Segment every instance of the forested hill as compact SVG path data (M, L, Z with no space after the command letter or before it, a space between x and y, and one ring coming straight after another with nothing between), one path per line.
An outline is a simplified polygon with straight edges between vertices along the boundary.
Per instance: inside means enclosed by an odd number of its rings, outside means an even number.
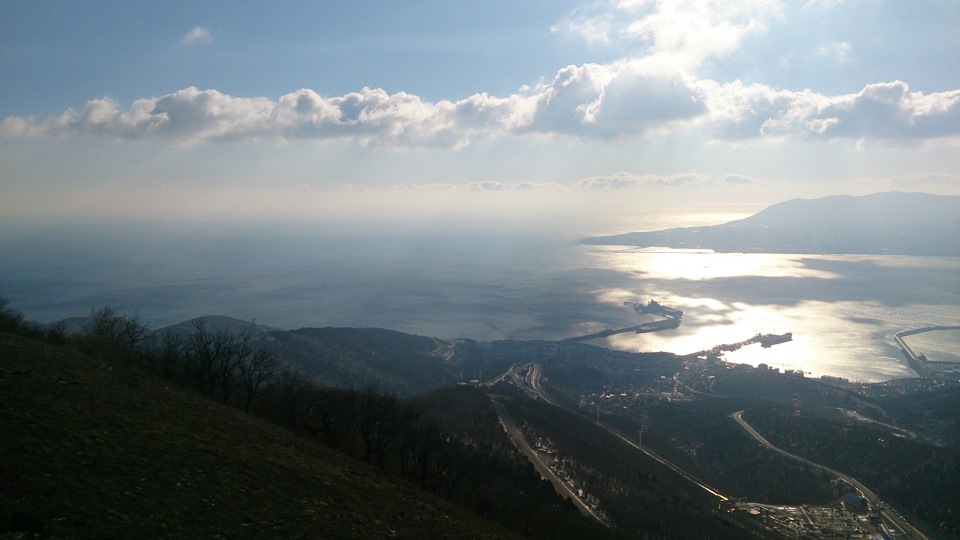
M0 390L5 400L0 412L0 480L0 536L75 538L373 538L513 538L509 532L403 482L380 475L366 465L258 419L131 367L0 332Z
M628 245L640 247L666 247L680 249L709 249L722 252L891 254L960 256L960 197L915 193L888 192L862 196L834 196L811 200L795 199L776 204L748 218L714 226L678 228L647 232L633 232L624 234L582 239L581 243L599 245Z

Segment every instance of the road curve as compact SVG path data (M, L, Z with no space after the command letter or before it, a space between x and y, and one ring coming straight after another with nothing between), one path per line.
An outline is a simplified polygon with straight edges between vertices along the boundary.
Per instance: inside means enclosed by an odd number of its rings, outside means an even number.
M788 457L824 471L845 481L856 488L876 509L885 522L894 526L908 538L927 540L927 537L890 509L877 495L855 479L836 470L791 453L774 445L767 440L742 418L743 410L731 413L731 418L737 422L746 432L758 442L769 449Z

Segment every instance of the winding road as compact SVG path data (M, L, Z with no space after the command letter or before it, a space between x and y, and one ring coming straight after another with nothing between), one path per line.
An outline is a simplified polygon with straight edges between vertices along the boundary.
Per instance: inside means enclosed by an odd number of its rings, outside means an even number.
M845 481L856 488L863 497L867 499L876 510L891 531L898 531L906 537L927 540L927 537L897 514L872 491L855 479L843 473L786 451L774 445L767 440L742 418L743 411L738 411L731 414L732 418L750 435L758 442L769 449L788 457L824 471Z

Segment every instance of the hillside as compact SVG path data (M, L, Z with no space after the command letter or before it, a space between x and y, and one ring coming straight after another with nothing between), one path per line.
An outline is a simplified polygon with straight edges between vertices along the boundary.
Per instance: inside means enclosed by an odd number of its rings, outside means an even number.
M197 536L258 537L499 537L488 519L521 535L538 538L637 538L766 537L777 528L775 520L749 517L751 505L833 505L846 489L821 469L762 448L733 415L758 421L764 433L784 447L867 480L885 501L937 538L954 538L960 526L953 512L957 469L955 412L960 383L942 378L911 379L873 385L831 384L763 366L755 368L704 356L619 352L574 342L442 340L380 329L323 328L261 334L254 345L198 330L193 339L130 342L122 331L132 321L112 312L96 314L100 331L64 340L70 350L0 333L0 389L9 404L0 411L0 506L0 539L6 532L43 531L59 537ZM32 336L37 332L14 310L0 310L0 324ZM263 392L244 385L257 366L266 367ZM218 403L228 403L275 423L270 426ZM831 534L844 527L825 521L812 528ZM279 355L275 363L258 364L259 351ZM793 437L793 421L815 436ZM870 453L872 466L863 469L862 453ZM858 436L855 446L845 443L847 433ZM455 384L455 376L483 380ZM95 351L97 360L75 351ZM456 511L433 497L459 505ZM633 442L642 430L642 448Z
M376 328L302 328L297 330L269 332L264 337L278 356L286 363L295 366L324 386L346 388L363 388L373 386L383 391L405 396L426 392L444 386L444 380L451 384L457 381L460 371L445 361L451 356L451 346L447 341Z
M238 334L242 332L248 332L257 335L270 331L275 331L280 329L274 327L258 324L252 321L248 321L221 315L210 315L200 317L158 329L159 334L168 332L183 335L191 334L195 328L195 324L200 323L204 324L208 330L214 333L223 331Z
M679 228L582 239L580 243L598 245L627 245L639 247L666 247L678 249L709 249L721 252L936 255L960 257L960 198L919 193L890 192L861 196L835 196L811 200L795 199L773 205L750 217L714 226Z
M0 391L6 400L0 412L3 436L0 440L0 533L34 532L62 538L154 538L158 537L297 538L509 538L509 533L403 483L384 479L359 463L258 420L138 371L0 332Z

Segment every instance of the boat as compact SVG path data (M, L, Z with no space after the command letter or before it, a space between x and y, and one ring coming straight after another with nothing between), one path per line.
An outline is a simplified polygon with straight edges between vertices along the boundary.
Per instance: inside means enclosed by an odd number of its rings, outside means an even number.
M651 300L645 304L639 303L633 304L635 311L642 314L654 314L677 319L681 318L683 314L683 311L665 306L654 300Z
M762 347L767 348L777 344L792 341L792 333L789 332L781 335L771 334L760 335L762 334L757 334L756 339L761 345Z

